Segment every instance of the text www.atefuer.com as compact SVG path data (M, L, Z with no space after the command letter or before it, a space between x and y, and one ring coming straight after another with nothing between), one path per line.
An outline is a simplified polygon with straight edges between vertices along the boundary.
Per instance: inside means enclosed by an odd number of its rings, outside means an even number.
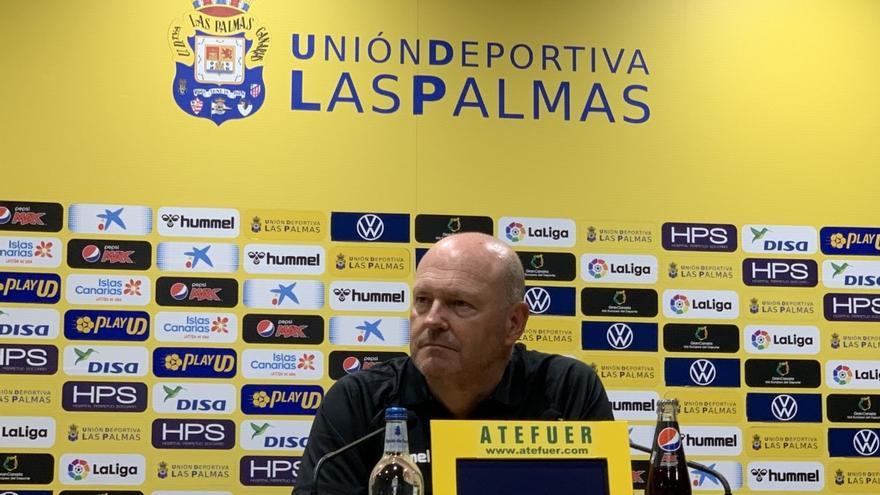
M554 455L589 454L589 448L550 448L538 446L536 447L507 447L503 448L495 447L485 449L486 454L491 455L505 454L508 455Z

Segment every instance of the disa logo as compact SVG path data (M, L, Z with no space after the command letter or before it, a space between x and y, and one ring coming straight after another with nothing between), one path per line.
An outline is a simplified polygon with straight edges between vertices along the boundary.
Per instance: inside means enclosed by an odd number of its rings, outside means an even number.
M246 118L260 109L265 101L265 88L263 80L263 62L270 45L269 29L250 14L250 3L245 0L218 1L206 0L197 0L193 2L193 10L171 24L168 37L176 68L176 72L172 86L173 97L179 108L189 115L209 119L218 126L229 120Z

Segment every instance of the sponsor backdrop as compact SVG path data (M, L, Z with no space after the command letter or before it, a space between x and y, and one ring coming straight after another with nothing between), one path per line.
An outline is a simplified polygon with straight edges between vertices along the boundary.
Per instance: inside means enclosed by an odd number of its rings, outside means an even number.
M411 285L417 261L434 241L453 232L483 231L517 249L528 276L526 299L534 312L522 341L532 348L569 355L595 367L609 390L618 418L630 420L633 439L649 444L657 399L678 397L686 452L726 473L739 492L879 493L880 489L880 226L875 213L877 102L871 98L880 75L868 49L880 42L880 6L867 2L483 2L201 0L172 2L18 2L6 11L12 57L1 83L4 99L0 231L0 483L11 491L149 493L287 493L297 474L311 419L332 381L407 352ZM696 490L717 489L717 479L693 474ZM644 462L633 464L636 487L645 479Z

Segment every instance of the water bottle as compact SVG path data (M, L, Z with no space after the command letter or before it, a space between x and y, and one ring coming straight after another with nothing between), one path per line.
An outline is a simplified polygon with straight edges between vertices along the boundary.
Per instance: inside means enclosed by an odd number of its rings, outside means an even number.
M424 483L420 468L410 459L407 430L407 409L400 407L391 407L386 409L385 417L386 421L385 446L383 455L374 468L369 478L369 495L422 495Z

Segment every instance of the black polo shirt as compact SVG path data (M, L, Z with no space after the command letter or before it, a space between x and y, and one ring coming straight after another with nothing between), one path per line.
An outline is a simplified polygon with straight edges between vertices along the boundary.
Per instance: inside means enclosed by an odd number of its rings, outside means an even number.
M430 447L430 419L452 419L452 415L429 391L425 379L408 356L393 359L369 369L342 378L326 394L322 405L315 418L299 470L296 491L299 495L308 495L313 487L313 467L322 456L375 430L384 426L384 410L391 406L402 406L415 413L416 420L410 421L408 430L410 450L424 477L427 495L432 494ZM490 397L480 403L468 419L487 419L531 420L548 419L585 420L613 420L612 408L599 378L589 366L571 358L527 350L523 344L517 344L500 383ZM383 435L373 439L322 465L318 487L320 495L366 495L369 475L383 453Z

